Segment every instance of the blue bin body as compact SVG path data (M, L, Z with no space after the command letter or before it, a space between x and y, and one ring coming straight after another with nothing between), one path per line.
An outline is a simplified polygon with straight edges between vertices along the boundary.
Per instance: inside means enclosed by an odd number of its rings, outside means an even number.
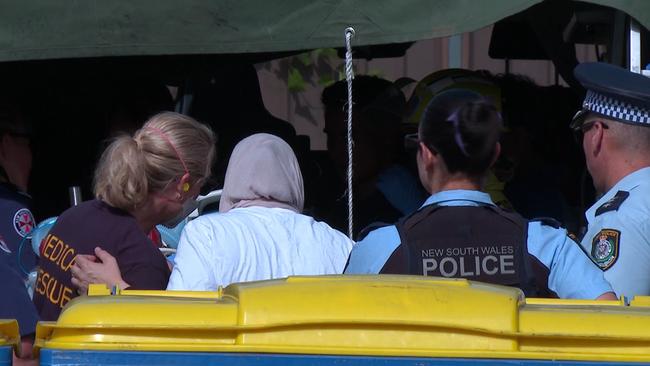
M10 346L0 346L0 366L9 366L12 364L13 348Z
M310 355L284 354L240 353L197 353L175 352L143 352L97 351L42 349L40 357L40 366L73 366L82 365L105 366L128 365L166 366L177 365L193 366L206 365L251 366L422 366L457 366L466 365L489 366L506 365L513 366L517 365L526 366L571 366L642 365L642 363L566 361L555 361L504 359L433 358L398 357L352 356Z

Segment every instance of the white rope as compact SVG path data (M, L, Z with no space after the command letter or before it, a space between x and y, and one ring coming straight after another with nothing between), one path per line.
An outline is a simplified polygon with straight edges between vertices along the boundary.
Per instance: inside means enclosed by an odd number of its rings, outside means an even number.
M345 69L348 93L347 112L347 147L348 159L347 182L348 208L348 234L351 240L353 237L353 190L352 185L353 181L353 149L352 126L352 109L353 105L352 90L352 84L354 76L353 71L352 57L351 40L355 34L353 27L347 27L345 31L346 52L345 57Z

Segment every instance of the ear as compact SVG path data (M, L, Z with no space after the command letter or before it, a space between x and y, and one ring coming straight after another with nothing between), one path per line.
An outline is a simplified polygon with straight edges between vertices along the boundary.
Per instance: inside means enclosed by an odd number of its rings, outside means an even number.
M182 195L188 193L191 188L190 178L189 173L185 173L181 178L177 186L177 192L178 192Z
M604 129L600 123L596 123L592 128L593 132L589 138L591 149L590 153L594 156L598 156L602 152L604 141L603 142L604 134Z
M423 165L428 169L434 164L436 163L439 158L439 157L437 153L433 153L423 142L419 142L419 152Z
M492 167L495 163L500 155L501 151L501 147L500 142L497 142L495 147L494 154L494 155L490 164L490 167Z

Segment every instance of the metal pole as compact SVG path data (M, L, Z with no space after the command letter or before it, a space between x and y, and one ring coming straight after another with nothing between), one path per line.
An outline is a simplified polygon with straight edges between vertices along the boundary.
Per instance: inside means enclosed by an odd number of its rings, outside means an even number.
M459 35L454 35L449 37L448 46L448 68L462 68L462 35L458 34Z
M78 205L82 202L82 198L81 191L79 186L71 186L69 188L70 206L73 207Z
M629 70L635 73L641 73L641 44L640 27L638 23L634 19L630 19L629 40Z

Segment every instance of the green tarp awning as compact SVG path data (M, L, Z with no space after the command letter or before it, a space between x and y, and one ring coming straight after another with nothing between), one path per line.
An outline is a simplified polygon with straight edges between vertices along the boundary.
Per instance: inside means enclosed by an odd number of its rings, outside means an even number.
M344 28L350 24L357 30L354 45L397 43L451 35L481 28L536 4L542 0L283 0L144 0L122 1L78 0L55 1L51 0L0 0L0 61L141 55L208 54L231 54L261 52L273 52L342 46ZM614 7L633 15L643 25L650 27L650 0L594 0L590 2Z

